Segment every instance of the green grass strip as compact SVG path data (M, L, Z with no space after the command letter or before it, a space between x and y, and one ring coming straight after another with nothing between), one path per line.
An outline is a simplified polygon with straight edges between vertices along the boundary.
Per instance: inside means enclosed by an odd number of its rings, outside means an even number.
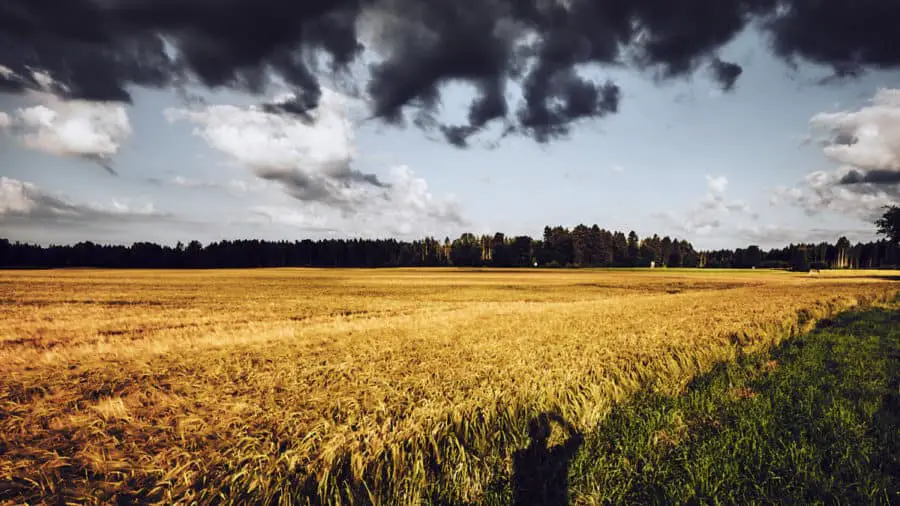
M900 310L873 309L847 313L822 323L812 332L789 340L770 352L739 357L737 361L722 364L693 382L682 396L674 397L645 393L614 410L593 433L572 436L567 446L532 441L532 447L514 456L514 472L495 486L487 502L497 504L738 504L900 504ZM546 476L536 487L535 476Z

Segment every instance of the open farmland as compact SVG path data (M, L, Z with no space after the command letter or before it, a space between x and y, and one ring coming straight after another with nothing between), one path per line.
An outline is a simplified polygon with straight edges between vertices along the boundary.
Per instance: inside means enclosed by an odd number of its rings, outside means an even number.
M645 387L664 394L680 392L692 378L742 351L757 351L813 326L816 320L856 305L891 300L899 286L884 272L827 272L817 277L785 272L730 271L516 270L348 270L278 269L219 271L9 271L0 273L0 502L114 501L291 503L303 499L330 502L479 502L497 472L510 472L509 452L527 446L527 423L542 413L556 413L581 431L598 425L616 403Z

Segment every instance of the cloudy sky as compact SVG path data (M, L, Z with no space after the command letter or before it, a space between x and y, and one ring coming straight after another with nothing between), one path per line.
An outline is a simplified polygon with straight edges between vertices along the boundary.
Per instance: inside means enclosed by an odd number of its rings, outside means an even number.
M660 65L613 65L599 56L576 67L577 75L556 67L542 72L542 55L521 80L506 65L499 92L483 74L466 81L450 78L474 74L452 69L424 92L385 91L385 76L403 67L378 64L382 52L419 62L406 46L384 47L366 26L366 14L357 16L355 37L365 48L340 76L324 71L312 101L289 71L272 64L257 72L232 74L215 81L193 55L186 39L169 38L158 54L190 63L175 84L113 71L107 84L78 72L82 57L66 68L68 53L32 32L0 26L0 39L34 48L36 57L26 63L0 51L0 237L48 244L91 240L105 243L208 241L230 238L294 239L328 237L456 237L462 232L540 235L544 225L597 224L603 228L688 238L699 248L784 245L790 242L874 238L873 218L900 195L900 73L889 68L842 71L843 67L799 61L793 67L772 49L771 35L748 23L711 52L702 47L689 73L672 61ZM455 60L432 54L431 67L452 68ZM543 82L542 108L534 106L534 88Z

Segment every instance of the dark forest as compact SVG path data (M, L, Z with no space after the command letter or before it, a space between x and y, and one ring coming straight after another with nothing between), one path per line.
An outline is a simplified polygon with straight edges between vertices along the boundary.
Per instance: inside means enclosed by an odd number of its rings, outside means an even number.
M429 238L408 242L391 239L338 239L285 241L225 240L204 245L197 241L171 246L140 242L127 246L82 242L72 245L43 246L0 239L0 266L14 268L89 267L120 268L236 268L259 267L436 267L444 266L491 267L648 267L653 263L659 267L741 268L770 268L798 270L848 268L853 269L896 268L900 263L900 246L887 240L853 244L843 236L834 243L792 244L780 249L764 250L754 245L733 250L697 251L689 241L656 236L641 238L634 232L625 233L580 225L571 229L562 227L546 227L540 240L525 236L508 237L501 233L481 236L466 233L453 240Z

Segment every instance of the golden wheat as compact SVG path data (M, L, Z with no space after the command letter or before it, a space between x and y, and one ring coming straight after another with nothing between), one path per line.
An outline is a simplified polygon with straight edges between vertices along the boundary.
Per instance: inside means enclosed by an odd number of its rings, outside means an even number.
M889 300L898 290L883 272L830 272L817 277L782 272L545 270L281 270L213 271L0 271L0 501L104 503L118 499L178 503L421 503L433 495L476 504L497 470L509 465L504 455L526 443L527 421L541 412L558 412L582 430L598 423L614 403L645 387L675 394L700 372L738 352L774 344L788 335L808 329L817 319L858 304Z

